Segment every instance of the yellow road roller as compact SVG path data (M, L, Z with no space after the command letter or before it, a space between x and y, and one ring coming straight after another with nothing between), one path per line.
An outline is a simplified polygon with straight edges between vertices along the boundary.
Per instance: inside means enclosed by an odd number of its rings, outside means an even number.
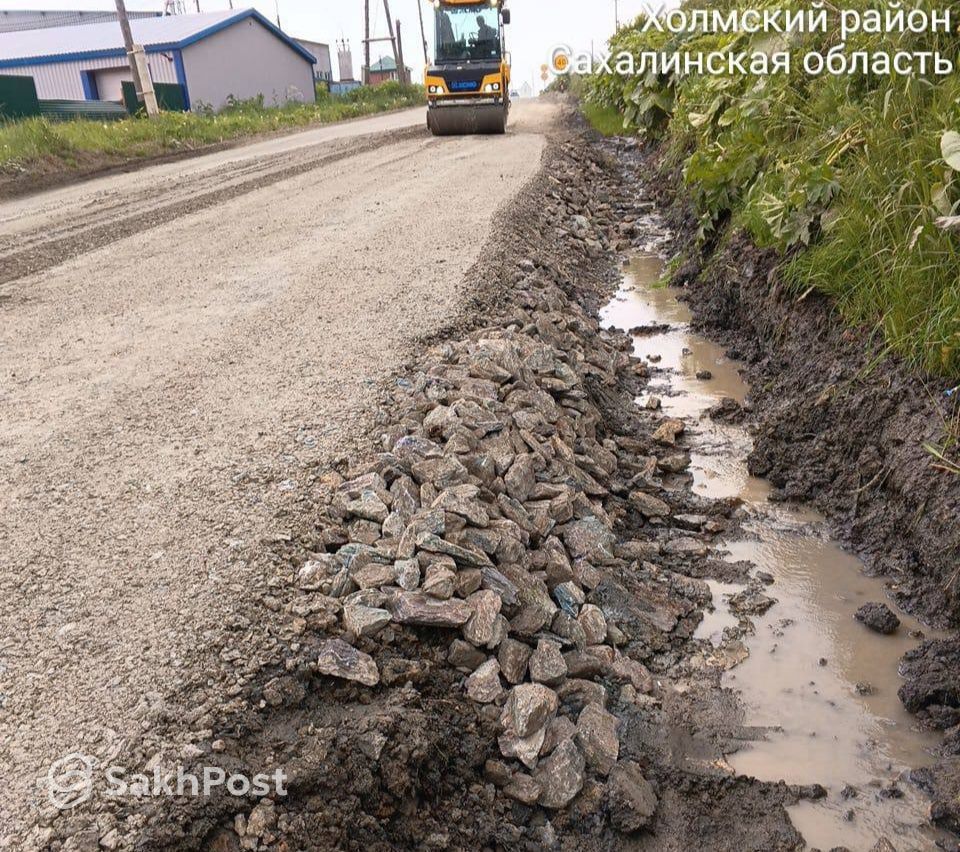
M435 17L434 61L425 70L425 84L428 100L427 125L434 135L485 134L502 134L506 130L509 108L510 61L505 48L505 27L510 23L510 11L504 8L505 0L432 0Z

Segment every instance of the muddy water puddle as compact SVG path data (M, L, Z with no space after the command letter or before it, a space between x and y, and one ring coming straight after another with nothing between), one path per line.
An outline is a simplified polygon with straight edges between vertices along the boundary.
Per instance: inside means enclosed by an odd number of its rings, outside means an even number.
M888 600L881 580L864 575L861 563L830 539L823 518L811 509L769 502L770 485L746 471L752 440L744 427L706 416L725 397L742 404L750 391L735 361L726 358L723 348L690 331L690 312L671 289L659 285L663 262L651 254L634 257L626 268L622 288L603 312L603 323L633 332L635 354L648 360L652 379L637 404L660 408L664 414L687 421L695 492L713 498L741 498L748 516L736 536L722 542L728 562L750 562L752 577L769 575L774 582L758 590L777 602L764 613L740 617L732 612L728 600L748 586L710 581L714 604L695 634L713 648L741 649L744 645L750 656L724 674L724 685L740 690L749 725L766 730L765 737L726 757L735 771L764 780L825 786L827 799L790 808L791 819L811 847L868 850L885 837L899 850L934 848L939 835L927 824L928 801L905 777L909 769L930 763L937 736L918 731L896 696L901 682L896 669L903 652L918 644L921 625L900 611L901 626L893 637L873 634L852 618L863 602ZM739 660L744 655L728 652L726 659Z

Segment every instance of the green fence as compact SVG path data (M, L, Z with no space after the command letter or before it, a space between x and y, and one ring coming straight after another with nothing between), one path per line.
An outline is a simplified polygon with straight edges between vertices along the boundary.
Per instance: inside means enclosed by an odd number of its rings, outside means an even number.
M163 111L185 111L187 108L183 88L180 84L153 83L159 109ZM144 103L137 98L134 84L129 80L122 83L123 102L127 112L132 115L144 110Z
M33 78L28 76L10 75L0 75L0 118L15 119L36 116L40 114L40 106Z

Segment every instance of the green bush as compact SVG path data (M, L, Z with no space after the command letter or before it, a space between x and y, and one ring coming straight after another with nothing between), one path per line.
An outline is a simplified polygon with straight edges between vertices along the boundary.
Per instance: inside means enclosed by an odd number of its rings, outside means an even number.
M949 135L960 130L960 81L957 76L806 75L800 60L806 51L825 51L839 42L838 19L831 11L831 29L825 33L781 35L641 32L642 19L617 33L611 51L628 50L638 57L641 51L792 50L792 73L766 76L648 75L638 78L607 74L589 78L585 100L592 105L618 108L631 132L664 142L669 163L680 164L700 221L700 233L705 237L727 221L748 231L757 244L781 251L785 278L799 293L815 288L833 297L841 314L852 324L882 329L890 348L931 373L960 374L960 231L942 229L936 219L960 212L960 136ZM845 46L847 51L938 51L955 61L960 41L954 33L859 34ZM724 0L708 8L802 8L768 0L746 5ZM863 0L848 0L845 7L876 8ZM704 5L686 1L688 10Z

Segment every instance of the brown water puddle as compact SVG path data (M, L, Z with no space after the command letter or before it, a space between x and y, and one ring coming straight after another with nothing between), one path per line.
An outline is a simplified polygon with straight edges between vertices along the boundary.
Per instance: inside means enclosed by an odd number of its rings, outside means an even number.
M750 657L724 674L724 684L740 691L750 725L769 727L768 736L727 757L734 771L765 780L822 784L830 791L826 800L790 808L791 818L811 847L868 850L884 836L899 850L933 848L938 835L927 823L928 800L904 777L908 769L929 763L936 736L918 731L897 698L899 657L920 641L908 635L922 626L901 612L902 627L890 638L871 633L852 618L863 602L888 600L882 581L865 575L862 564L829 538L823 519L812 510L768 502L769 484L748 474L745 461L752 443L742 426L714 422L704 413L726 396L743 403L749 391L736 363L725 357L723 349L689 330L690 313L670 289L657 285L664 265L653 254L634 257L625 272L623 287L603 313L604 325L630 329L668 324L669 329L634 334L636 355L653 356L647 396L657 396L665 413L685 419L690 425L694 490L709 497L738 496L750 512L741 537L724 543L730 561L747 561L775 579L766 591L778 603L746 624L730 612L726 599L744 587L710 581L715 605L695 634L713 648L746 646ZM709 380L696 378L704 369L713 375Z

